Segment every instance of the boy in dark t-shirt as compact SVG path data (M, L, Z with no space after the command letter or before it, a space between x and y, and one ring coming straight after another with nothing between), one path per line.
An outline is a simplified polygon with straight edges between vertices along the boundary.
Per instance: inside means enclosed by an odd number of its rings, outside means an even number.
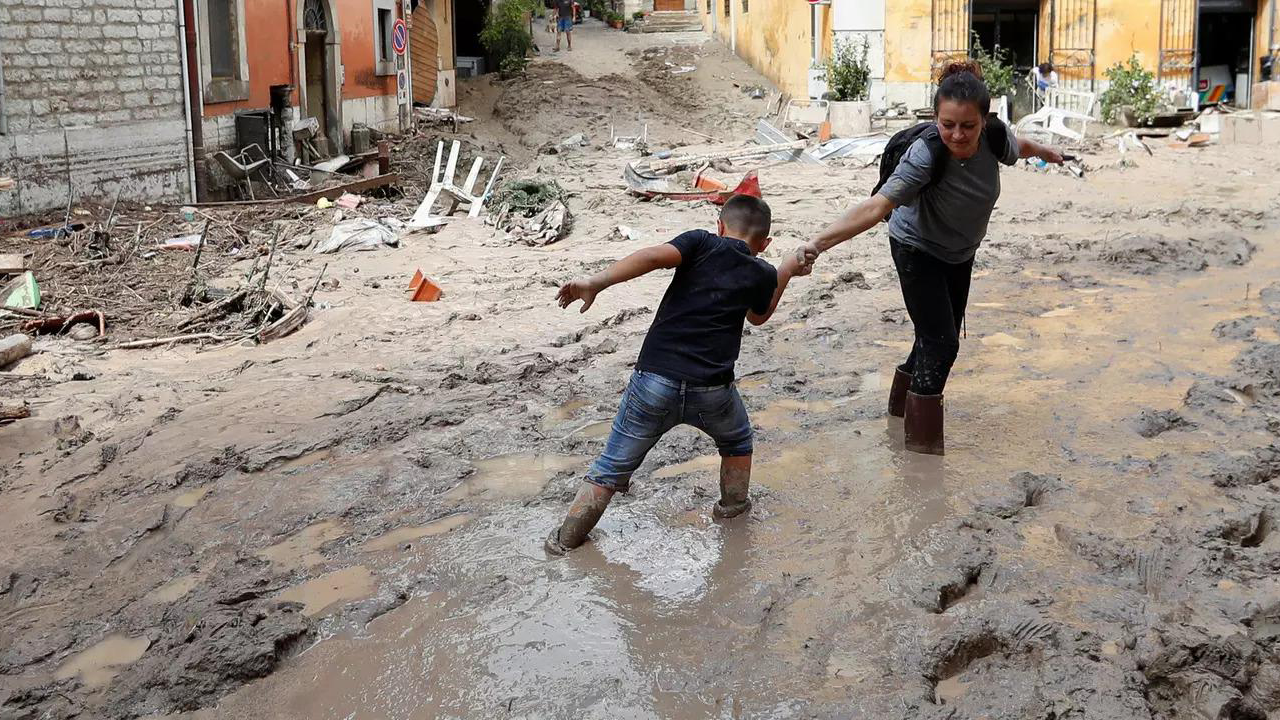
M661 268L676 269L646 337L602 455L591 466L562 525L551 532L544 546L550 554L560 555L583 544L615 493L628 490L630 477L662 435L680 423L700 428L714 439L721 456L720 499L712 511L716 518L731 518L748 511L753 432L746 409L734 383L734 366L739 354L744 319L760 326L771 317L790 279L810 273L813 258L790 254L778 270L756 256L770 244L771 210L762 199L738 194L725 203L719 219L718 236L702 230L687 231L668 243L643 249L617 262L593 277L575 279L562 287L557 298L562 309L581 299L584 313L603 289Z

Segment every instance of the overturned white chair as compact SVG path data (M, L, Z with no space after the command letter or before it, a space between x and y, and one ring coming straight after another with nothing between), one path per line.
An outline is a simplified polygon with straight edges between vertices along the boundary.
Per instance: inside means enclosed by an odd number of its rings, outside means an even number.
M454 182L461 142L453 140L446 166L442 170L441 166L444 144L443 140L438 142L431 184L426 196L408 224L408 229L420 229L438 227L447 223L449 218L463 202L469 205L468 216L474 218L479 216L485 202L492 192L506 157L499 158L482 192L478 195L473 193L483 162L483 157L476 157L466 178L461 187ZM446 196L446 205L442 215L432 215L432 208L441 195Z
M1087 133L1089 124L1095 121L1094 113L1097 102L1096 93L1068 90L1054 87L1046 89L1043 93L1043 106L1034 113L1023 118L1016 124L1015 129L1019 134L1039 134L1059 137L1072 142L1081 142Z

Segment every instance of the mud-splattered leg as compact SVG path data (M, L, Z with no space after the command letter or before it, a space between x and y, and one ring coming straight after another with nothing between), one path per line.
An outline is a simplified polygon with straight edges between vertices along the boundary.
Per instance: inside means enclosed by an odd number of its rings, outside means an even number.
M561 555L582 545L586 540L590 531L594 528L616 491L583 481L564 521L558 529L552 531L545 544L545 548L550 554Z
M713 510L714 517L722 519L732 518L749 511L752 505L748 494L750 482L752 455L722 457L720 480L721 497Z

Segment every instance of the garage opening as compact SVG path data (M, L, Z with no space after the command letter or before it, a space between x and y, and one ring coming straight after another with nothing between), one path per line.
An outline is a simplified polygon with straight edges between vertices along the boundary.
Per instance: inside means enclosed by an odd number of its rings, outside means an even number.
M1036 63L1040 16L1040 0L984 0L973 4L971 24L973 33L973 42L991 54L998 47L1008 52L1008 59L1015 67L1015 87L1018 91L1010 100L1012 104L1010 108L1011 117L1017 118L1033 111L1032 99L1023 86L1022 79L1028 76L1032 67Z
M1198 64L1197 71L1199 102L1201 106L1225 103L1244 108L1249 107L1253 77L1257 0L1200 0L1198 39Z
M486 50L480 42L480 36L490 4L489 0L455 0L455 38L457 75L459 79L480 75L498 68L490 66Z

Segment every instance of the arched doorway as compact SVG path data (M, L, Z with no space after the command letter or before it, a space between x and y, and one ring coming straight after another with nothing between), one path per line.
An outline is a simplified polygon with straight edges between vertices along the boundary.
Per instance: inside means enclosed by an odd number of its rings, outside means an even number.
M314 117L320 125L320 134L327 139L331 151L335 154L342 152L343 142L339 69L341 65L341 38L337 16L329 0L298 0L297 25L296 29L299 87L299 106L303 117Z

